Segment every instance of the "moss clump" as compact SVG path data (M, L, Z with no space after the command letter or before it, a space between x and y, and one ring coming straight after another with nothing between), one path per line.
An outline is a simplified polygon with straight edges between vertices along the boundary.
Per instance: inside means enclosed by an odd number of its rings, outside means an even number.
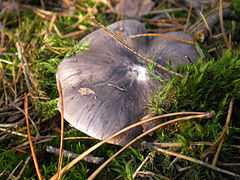
M231 3L231 8L238 14L240 14L240 0L232 0Z

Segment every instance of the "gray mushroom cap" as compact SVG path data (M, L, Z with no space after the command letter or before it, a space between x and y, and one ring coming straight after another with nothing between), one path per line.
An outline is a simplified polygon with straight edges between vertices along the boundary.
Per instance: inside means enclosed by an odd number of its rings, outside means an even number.
M119 44L101 29L91 33L81 40L84 42L90 40L89 50L82 51L70 57L65 58L58 67L57 76L57 80L61 83L63 96L64 108L64 118L77 129L95 138L102 140L110 136L123 128L139 121L147 112L147 105L150 97L161 84L150 76L147 70L147 63ZM194 62L198 56L194 46L170 39L159 37L146 37L130 38L127 36L146 33L143 23L133 20L123 20L108 26L109 29L124 42L139 53L149 57L156 57L159 64L166 66L170 57L173 67L178 64L189 63L189 58ZM110 143L124 145L134 138L142 132L142 127L136 127L120 135L113 139ZM181 32L166 33L169 35L179 37L191 40L191 37ZM157 71L166 77L170 77L165 73L157 69Z

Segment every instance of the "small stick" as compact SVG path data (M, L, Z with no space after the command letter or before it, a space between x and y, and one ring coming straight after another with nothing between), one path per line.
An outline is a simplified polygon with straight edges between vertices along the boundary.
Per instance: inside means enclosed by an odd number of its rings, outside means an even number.
M160 174L156 174L150 171L139 171L138 176L143 177L145 179L154 179L150 177L152 177L156 178L157 177L161 179L162 180L174 180L172 179L167 177ZM150 178L145 178L145 177L149 177Z
M131 52L139 57L140 57L148 62L152 63L154 65L160 69L172 75L179 77L183 77L183 75L170 70L163 66L162 66L159 64L148 58L143 55L142 55L128 46L127 44L123 42L117 37L107 28L103 25L93 16L90 18L97 24L106 32L107 32L109 36L111 36L114 40L127 49Z
M181 147L184 145L180 143L165 143L149 142L144 141L140 144L145 147L149 147L154 146L163 148L176 147ZM213 144L212 142L189 142L189 144L188 142L189 146L198 146L205 145L209 146Z
M16 135L27 138L28 136L25 134L24 134L7 129L1 128L0 127L0 131L7 132L11 134Z
M83 160L89 163L91 163L98 164L102 162L104 158L100 157L95 157L90 154L88 155L87 156L83 158ZM78 157L80 155L69 151L63 150L63 157L68 157L73 158L73 159ZM51 146L47 146L46 149L47 152L52 153L53 153L59 156L60 152L60 150Z
M138 173L143 166L155 153L156 152L150 152L148 155L142 162L136 170L132 176L134 180L135 179Z
M172 9L168 9L160 10L151 11L147 14L155 14L166 13L178 11L183 11L187 9L185 8L170 8Z
M156 147L152 147L156 150L165 154L168 154L169 155L178 157L192 162L195 163L196 163L209 168L216 171L226 174L228 174L228 175L240 178L240 175L226 170L222 169L218 167L216 167L204 162L204 161L199 160L185 155L183 155L170 151L160 148Z
M27 127L27 130L28 136L31 152L35 167L38 177L39 180L43 180L39 167L37 160L36 155L32 141L32 138L30 132L30 127L28 117L28 100L27 95L28 94L24 93L24 110Z

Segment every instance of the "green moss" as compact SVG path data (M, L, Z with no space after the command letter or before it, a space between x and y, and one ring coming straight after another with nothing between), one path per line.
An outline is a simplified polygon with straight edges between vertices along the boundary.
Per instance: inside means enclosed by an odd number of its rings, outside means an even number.
M172 79L165 82L156 94L152 97L150 107L152 113L156 115L166 113L185 111L201 111L205 112L214 110L216 112L216 116L211 119L207 119L191 121L180 123L176 126L174 125L167 129L160 129L157 133L157 140L161 142L178 142L184 145L181 149L185 154L195 157L198 157L206 149L201 146L193 148L189 148L189 142L208 141L214 141L218 138L226 119L229 103L231 98L235 98L235 107L239 103L240 97L240 49L235 52L228 49L218 61L212 58L208 59L199 58L196 63L183 66L178 68L178 71L185 75L184 78L173 77ZM237 116L237 112L233 111L232 124L229 128L230 134L237 133L240 129L236 116ZM206 173L196 166L193 171L198 178ZM227 149L226 152L230 153L229 157L233 156Z
M240 0L231 0L231 8L238 14L240 14Z

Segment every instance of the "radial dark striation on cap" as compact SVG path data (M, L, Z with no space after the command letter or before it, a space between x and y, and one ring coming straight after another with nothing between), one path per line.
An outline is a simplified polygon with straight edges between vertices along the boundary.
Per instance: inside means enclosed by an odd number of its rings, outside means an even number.
M64 118L77 129L95 138L102 140L110 136L116 132L138 121L147 114L147 110L148 100L157 88L161 86L161 82L153 79L148 72L147 67L147 62L135 55L127 49L122 46L111 37L104 30L100 29L91 33L81 40L83 42L90 41L89 50L79 52L75 55L66 58L60 63L57 73L57 80L61 83L63 96L64 108ZM195 46L170 39L159 37L141 37L131 38L128 36L146 33L144 25L136 20L122 20L107 27L120 39L136 51L148 57L155 57L157 63L166 66L170 58L174 68L177 64L190 63L189 58L193 64L198 56ZM135 127L110 141L109 143L124 145L137 136L142 132L142 127ZM191 40L191 37L184 33L180 32L172 32L166 34L168 35ZM167 78L171 78L168 74L156 68L156 72Z

